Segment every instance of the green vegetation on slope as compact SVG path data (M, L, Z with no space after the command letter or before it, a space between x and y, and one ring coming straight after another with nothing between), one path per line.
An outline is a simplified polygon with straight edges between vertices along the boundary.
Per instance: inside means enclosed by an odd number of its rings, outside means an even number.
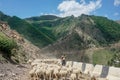
M33 25L38 29L38 30L43 32L45 34L54 41L53 42L53 43L57 41L59 39L66 36L67 34L75 29L75 27L86 28L87 32L90 34L87 34L93 38L93 40L97 40L98 43L95 44L100 44L104 46L104 45L118 41L120 38L120 25L115 22L104 17L91 16L85 15L83 15L81 16L77 18L76 18L72 16L67 17L63 18L58 18L54 20L45 20L47 21L43 20L32 20L34 21L30 24ZM97 36L97 33L99 31L89 31L89 29L94 30L98 30L102 32L100 33L98 33L99 36ZM93 20L96 25L93 25L90 21L90 19L94 19ZM29 22L29 18L27 21ZM92 32L92 34L90 33L88 32Z
M26 60L26 52L22 49L23 47L22 46L17 44L19 41L17 43L17 40L14 40L12 37L11 39L9 35L9 37L4 34L4 33L8 33L10 31L6 32L8 31L2 32L4 31L0 32L0 62L3 62L1 63L6 62L17 63L22 62L26 62L27 58Z
M36 29L36 27L19 18L14 16L15 17L13 17L8 20L8 24L9 24L11 28L16 30L26 38L32 42L34 44L40 47L42 47L54 42L54 40L52 39L41 31L41 30Z
M12 29L16 30L17 31L21 34L27 39L33 43L35 45L36 45L41 48L42 47L49 45L47 44L52 44L54 41L54 37L52 40L51 36L50 38L48 34L50 33L47 33L46 35L46 30L45 29L39 30L35 27L37 26L35 26L31 24L30 24L24 20L21 19L15 16L11 17L6 15L1 12L0 15L0 20L3 21L8 22L8 23Z
M42 48L50 44L52 44L54 43L61 38L65 37L67 35L73 31L74 31L75 28L78 28L82 30L82 29L86 29L86 31L85 33L93 39L90 40L96 40L96 44L100 44L100 41L103 44L116 42L116 41L120 40L120 25L115 22L104 17L92 16L85 15L81 15L80 17L69 16L69 17L62 18L51 15L46 15L37 17L33 17L25 19L21 19L17 17L14 16L12 17L5 15L1 12L0 15L0 19L3 21L7 21L11 28L17 31L34 44L41 48ZM90 19L94 21L95 25L90 22ZM98 34L99 36L98 35L97 37L97 32L101 31L102 32ZM96 38L98 39L95 39Z
M112 59L108 62L108 65L113 66L120 67L120 53L115 53L117 54L114 54Z
M25 19L30 22L39 21L46 21L58 19L59 17L52 15L42 15L44 16L39 16L28 18Z
M93 64L97 64L108 65L108 63L112 58L114 54L112 51L105 49L107 50L103 49L102 50L98 50L93 53Z
M11 53L12 49L17 47L17 45L15 41L7 37L3 34L0 32L0 51L4 52L5 54L6 52L5 56L6 54L9 58L11 55Z
M108 44L110 42L114 42L120 40L120 25L114 21L108 19L104 17L92 16L91 17L94 21L96 25L96 27L100 29L104 35L103 35L106 40L107 42L108 40Z
M55 50L60 49L58 50L59 52L61 47L61 52L65 50L68 51L72 51L81 50L86 48L91 44L96 47L96 45L101 46L108 44L110 44L116 42L120 40L120 25L117 23L104 17L82 15L76 18L76 17L71 16L63 18L55 17L57 16L47 15L46 17L46 15L38 17L33 17L25 19L21 19L15 16L11 17L6 15L1 12L0 13L0 20L8 22L8 23L12 29L16 30L18 32L23 36L34 44L41 48L48 46L50 44L54 44L55 42L55 47L51 46ZM106 64L104 65L110 64L112 65L113 64L116 57L116 54L114 55L113 56L114 52L110 50L102 50L94 52L93 57L93 63L95 64L99 63L100 64ZM4 41L3 39L0 38L2 40L3 40L2 43L4 42L5 43L8 41L9 44L11 44L8 40ZM1 48L1 50L6 51L8 50L5 50ZM100 43L104 45L99 45ZM8 51L9 52L10 52L9 48ZM88 60L86 57L86 61ZM9 46L8 44L7 47ZM86 39L85 37L86 35ZM3 45L2 47L4 47ZM6 47L5 49L7 49ZM119 56L118 54L117 56ZM77 30L79 31L76 31Z
M0 20L2 21L6 21L11 17L7 15L3 15L5 14L0 11Z
M118 48L119 49L115 48L107 48L109 49L104 49L100 50L102 49L95 51L94 52L92 56L93 60L93 64L98 64L107 65L111 66L120 67L120 49Z
M50 20L52 21L48 20L50 21L45 21L41 22L35 21L31 24L37 27L36 28L46 34L46 32L48 36L52 38L52 39L56 41L58 39L61 37L65 36L67 32L68 32L73 29L74 26L75 28L75 20L73 16L69 16L71 17L61 18L60 18L56 20Z
M113 66L120 67L120 47L118 42L118 46L116 46L112 48L111 47L111 51L113 51L115 53L112 58L108 63L108 65Z

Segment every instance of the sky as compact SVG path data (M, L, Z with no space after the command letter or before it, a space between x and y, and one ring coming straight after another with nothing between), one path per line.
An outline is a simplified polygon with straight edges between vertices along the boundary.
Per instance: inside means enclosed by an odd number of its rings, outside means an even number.
M0 0L0 11L1 11L6 14L12 16L17 16L21 18L26 18L34 16L47 15L54 15L58 16L63 17L74 15L76 17L81 15L82 14L93 15L100 16L104 16L110 18L108 19L116 20L120 20L120 0Z

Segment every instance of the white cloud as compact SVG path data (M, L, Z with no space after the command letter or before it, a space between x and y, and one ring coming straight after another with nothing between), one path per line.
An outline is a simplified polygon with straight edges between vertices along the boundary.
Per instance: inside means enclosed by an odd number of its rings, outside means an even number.
M113 16L118 16L120 14L117 12L113 14L115 15Z
M60 16L58 14L52 13L43 13L39 15L49 15Z
M58 5L58 9L60 12L59 16L65 17L68 16L74 15L76 17L81 15L82 14L90 14L90 13L95 11L95 10L100 8L102 6L101 2L102 0L91 1L88 3L85 2L85 0L80 0L80 2L78 2L75 0L66 0L64 1Z
M114 6L119 6L120 4L120 0L114 0Z
M108 17L108 15L106 14L103 16Z

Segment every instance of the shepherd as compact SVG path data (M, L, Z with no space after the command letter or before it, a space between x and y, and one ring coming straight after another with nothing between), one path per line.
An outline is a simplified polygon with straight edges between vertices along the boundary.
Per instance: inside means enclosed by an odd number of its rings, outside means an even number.
M61 56L62 67L63 66L67 65L66 64L66 58L65 54Z

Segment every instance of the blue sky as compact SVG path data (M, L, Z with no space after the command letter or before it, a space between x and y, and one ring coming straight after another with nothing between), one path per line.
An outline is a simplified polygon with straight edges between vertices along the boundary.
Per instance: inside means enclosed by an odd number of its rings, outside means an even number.
M95 15L100 16L104 16L110 18L108 19L116 20L120 20L120 0L0 0L0 11L1 11L6 14L12 16L17 16L21 18L25 18L33 16L38 16L42 15L51 14L59 16L64 17L72 15L76 16L76 17L81 15L82 14Z

